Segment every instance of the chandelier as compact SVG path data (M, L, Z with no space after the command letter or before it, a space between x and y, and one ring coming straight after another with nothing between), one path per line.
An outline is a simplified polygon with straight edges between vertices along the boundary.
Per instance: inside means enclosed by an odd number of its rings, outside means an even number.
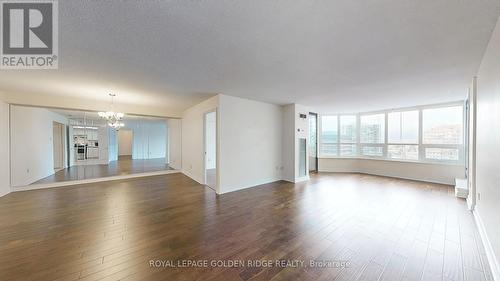
M110 111L104 112L98 112L99 117L100 117L107 120L108 126L118 130L126 125L122 122L124 115L124 113L116 112L114 112L114 100L115 94L108 94L111 98L111 102Z

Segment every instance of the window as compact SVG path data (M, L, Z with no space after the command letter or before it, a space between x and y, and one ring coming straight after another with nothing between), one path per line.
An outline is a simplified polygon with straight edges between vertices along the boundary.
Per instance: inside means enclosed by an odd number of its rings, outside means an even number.
M381 157L383 156L383 147L379 146L378 147L374 146L363 146L362 151L362 155L366 156Z
M419 124L419 111L416 110L414 111L394 112L388 113L388 143L414 144L418 144Z
M343 115L339 117L340 127L340 156L353 156L357 154L357 147L356 143L357 139L357 120L356 115Z
M463 106L451 106L449 107L445 107L426 109L422 111L423 117L422 115L423 124L422 129L423 133L423 137L422 141L424 149L423 157L428 160L433 161L457 161L461 158L461 154L463 141Z
M419 154L418 145L388 145L388 158L395 159L419 160Z
M423 144L450 144L455 145L462 144L463 138L462 139L463 121L463 112L462 106L457 106L453 107L449 107L428 109L423 110Z
M387 157L391 159L396 159L419 160L419 149L418 145L419 141L419 111L417 110L410 111L392 112L388 113L388 138ZM398 144L400 145L393 145Z
M463 143L464 128L463 115L463 106L457 103L453 105L417 107L405 110L394 110L371 114L331 115L321 116L320 145L320 154L324 156L345 157L362 157L417 161L458 163L464 160Z
M443 148L425 148L425 158L435 160L459 160L459 150L457 149Z
M361 143L384 143L385 139L385 114L377 114L375 115L365 115L361 116L360 123L360 137Z
M362 115L360 118L360 142L362 145L361 154L365 156L374 157L383 157L384 153L383 146L372 144L384 144L385 140L385 114L376 114L374 115Z
M340 155L343 156L355 156L357 153L357 147L355 144L351 144L345 145L346 144L341 144L340 147Z
M340 117L340 137L341 143L356 143L357 134L356 125L357 120L355 115L343 115L341 116Z
M326 155L338 155L338 121L337 116L322 116L321 119L321 154Z

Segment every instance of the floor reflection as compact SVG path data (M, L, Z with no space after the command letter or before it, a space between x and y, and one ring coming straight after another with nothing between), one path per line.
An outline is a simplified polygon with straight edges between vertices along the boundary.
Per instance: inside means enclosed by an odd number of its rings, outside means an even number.
M82 180L113 176L134 174L148 172L153 172L167 170L174 170L165 163L165 158L147 159L133 159L129 156L120 156L119 160L115 161L111 161L108 165L82 165L69 167L61 170L52 175L35 182L34 184L51 183L78 180Z

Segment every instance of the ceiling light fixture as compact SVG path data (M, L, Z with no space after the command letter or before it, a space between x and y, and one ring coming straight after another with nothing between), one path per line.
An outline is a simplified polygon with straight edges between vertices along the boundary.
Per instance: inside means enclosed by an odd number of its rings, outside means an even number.
M111 97L111 103L110 110L106 112L98 112L99 117L100 117L107 120L109 126L117 130L118 130L123 127L124 127L125 123L121 122L125 114L123 113L118 112L114 112L114 98L116 95L112 93L108 95Z

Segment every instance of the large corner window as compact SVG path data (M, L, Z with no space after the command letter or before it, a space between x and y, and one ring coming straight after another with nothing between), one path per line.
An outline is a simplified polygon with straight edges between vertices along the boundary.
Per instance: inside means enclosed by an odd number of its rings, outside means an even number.
M423 156L426 160L435 161L457 161L461 158L461 154L463 142L463 111L462 106L452 106L450 107L446 107L425 109L422 111L423 127L423 137L422 141L423 145Z
M388 122L388 135L387 158L394 159L419 160L419 110L413 110L411 111L391 112L387 114Z
M360 143L362 147L361 151L361 155L371 157L384 157L385 130L385 114L381 114L365 115L361 115L360 120Z
M342 157L357 156L357 115L323 115L321 118L321 146L320 150L322 155L331 156L340 156Z
M339 119L340 135L340 156L357 156L357 120L356 115L341 115Z
M320 151L322 155L331 156L338 156L338 120L337 116L321 116L321 130Z
M457 103L441 106L425 106L406 109L398 109L370 114L334 115L321 115L320 148L320 156L333 157L351 157L376 158L403 161L438 162L445 163L458 163L463 160L463 105Z

